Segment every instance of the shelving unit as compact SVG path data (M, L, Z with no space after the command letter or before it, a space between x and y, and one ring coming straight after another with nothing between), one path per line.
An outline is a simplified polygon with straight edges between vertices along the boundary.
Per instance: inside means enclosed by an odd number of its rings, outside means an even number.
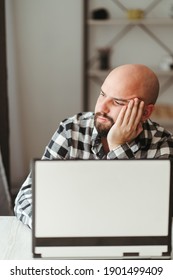
M144 44L143 49L141 48L141 53L144 58L143 63L141 58L140 62L132 59L129 50L129 55L130 59L127 59L127 63L142 63L148 65L157 75L160 81L161 86L160 93L161 97L165 92L169 91L173 84L173 69L169 71L165 71L159 67L159 62L154 60L148 63L145 62L145 55L148 59L148 54L145 48L147 44L146 41L147 39L152 48L149 48L151 58L154 57L158 47L162 57L165 54L173 57L173 38L171 44L168 44L167 41L170 41L170 37L171 33L168 33L166 41L165 36L167 30L172 30L173 26L173 18L166 16L161 10L161 15L155 16L147 15L158 6L164 0L153 0L145 9L145 17L141 19L128 19L126 11L130 8L124 6L119 0L110 0L112 2L121 10L121 16L112 16L108 19L102 20L95 20L91 18L91 11L94 9L99 7L99 0L95 1L91 0L86 0L85 3L86 12L85 10L86 46L86 72L85 74L87 83L86 90L86 110L93 110L97 96L96 97L95 92L98 92L100 87L110 70L118 65L126 63L124 57L124 53L127 58L128 46L126 52L124 51L126 43L122 43L127 37L129 41L128 40L129 49L130 47L134 54L134 37L136 31L136 36L139 34L144 34ZM104 70L100 70L98 66L98 57L97 48L111 48L114 57L110 57L111 62L110 69ZM109 0L101 1L101 6L108 10L108 4ZM163 36L161 37L157 30L161 30ZM112 33L112 37L107 36L107 32ZM138 42L136 37L136 41L141 47L142 43ZM141 1L140 1L139 5L143 2L143 6L146 1ZM124 15L122 18L122 12L123 11ZM96 7L93 3L97 3ZM136 48L138 48L138 44L136 44ZM105 36L105 43L103 39ZM136 30L137 27L140 30ZM133 37L130 37L131 33ZM120 62L122 57L122 63ZM120 46L122 46L122 51ZM161 98L161 103L163 98ZM116 51L117 57L115 54Z
M102 25L106 26L113 25L134 25L143 24L147 26L152 25L173 25L173 19L171 18L151 18L137 19L131 20L124 18L118 18L114 19L102 20L97 20L89 19L87 20L87 24L91 26L98 26Z

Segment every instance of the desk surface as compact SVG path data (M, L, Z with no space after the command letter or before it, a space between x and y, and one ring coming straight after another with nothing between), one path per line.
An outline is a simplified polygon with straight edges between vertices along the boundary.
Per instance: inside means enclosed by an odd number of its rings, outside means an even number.
M19 259L32 259L32 232L28 227L24 225L13 216L7 216L3 217L0 217L0 259L3 260L14 259L12 260Z
M28 227L24 225L13 216L8 216L2 217L1 215L0 220L0 260L17 260L15 259L21 260L32 259L32 232ZM173 229L172 231L172 241L173 239ZM173 251L172 253L172 260L173 258Z

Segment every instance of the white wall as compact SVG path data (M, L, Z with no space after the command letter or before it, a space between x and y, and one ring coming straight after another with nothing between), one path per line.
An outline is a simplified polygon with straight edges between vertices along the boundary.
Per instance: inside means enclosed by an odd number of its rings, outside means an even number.
M19 187L24 178L28 174L30 161L34 157L40 157L44 150L45 146L58 126L61 120L82 110L82 83L83 43L82 39L83 33L83 14L82 10L83 2L79 0L6 0L7 41L8 71L8 81L10 116L10 139L11 169L12 185Z

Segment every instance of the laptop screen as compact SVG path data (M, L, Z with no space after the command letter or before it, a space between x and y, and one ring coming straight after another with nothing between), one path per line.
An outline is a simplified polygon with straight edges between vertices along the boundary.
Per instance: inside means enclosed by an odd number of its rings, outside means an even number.
M84 247L87 248L86 257L89 257L89 250L94 252L90 256L106 258L105 254L116 258L129 255L130 254L142 257L142 254L149 256L150 254L155 256L170 255L170 190L171 164L169 160L98 160L60 160L48 161L34 160L33 211L33 237L34 253L43 249L43 251L56 248L63 257L68 257L68 250L70 251L69 257L73 257L73 249L81 251L78 257L85 254ZM63 248L66 253L62 252ZM150 250L145 253L146 249ZM141 249L141 253L137 251Z

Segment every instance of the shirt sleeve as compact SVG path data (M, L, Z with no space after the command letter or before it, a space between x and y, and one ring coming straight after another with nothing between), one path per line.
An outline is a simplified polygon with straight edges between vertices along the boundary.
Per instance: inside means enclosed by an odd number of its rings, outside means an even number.
M159 147L156 152L155 157L155 158L172 159L173 159L173 137L171 134L169 137L165 137L163 140L163 141L160 142L158 146L159 146Z
M16 197L15 201L14 212L17 218L30 228L32 228L32 170L30 173L23 184ZM66 136L65 126L61 123L58 129L54 134L49 143L47 147L46 145L45 151L42 157L42 159L46 160L59 159L65 159L68 155L68 140Z
M32 191L31 187L32 183L32 178L31 173L30 173L19 191L17 196L15 200L14 212L17 218L23 222L26 225L31 228L32 228Z
M132 150L128 144L129 143L125 143L125 144L117 146L117 147L109 152L107 156L107 159L131 159L135 158L135 156Z

